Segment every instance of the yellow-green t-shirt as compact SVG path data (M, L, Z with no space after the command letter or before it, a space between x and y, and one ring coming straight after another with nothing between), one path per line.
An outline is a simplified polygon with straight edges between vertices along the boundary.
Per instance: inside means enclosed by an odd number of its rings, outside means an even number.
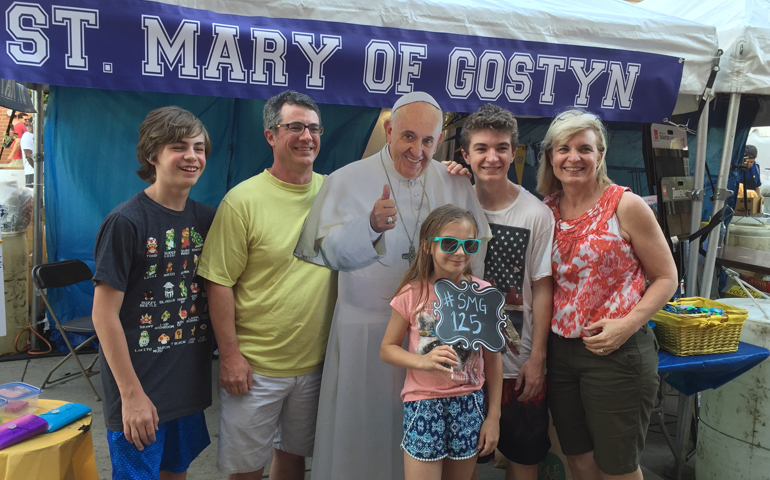
M206 240L197 272L210 281L233 288L235 307L235 324L240 350L257 374L278 377L305 375L319 367L324 359L336 295L336 274L327 268L304 261L293 255L304 221L324 180L323 176L314 173L310 184L298 185L281 182L266 170L234 187L221 202Z

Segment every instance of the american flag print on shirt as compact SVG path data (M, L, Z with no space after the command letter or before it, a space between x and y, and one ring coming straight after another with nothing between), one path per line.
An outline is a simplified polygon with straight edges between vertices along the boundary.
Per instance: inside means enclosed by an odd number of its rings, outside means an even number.
M488 243L484 279L500 290L505 296L505 309L509 322L506 332L508 335L507 344L517 355L523 326L523 303L522 288L525 276L526 257L532 231L522 228L490 223L490 227L493 237Z

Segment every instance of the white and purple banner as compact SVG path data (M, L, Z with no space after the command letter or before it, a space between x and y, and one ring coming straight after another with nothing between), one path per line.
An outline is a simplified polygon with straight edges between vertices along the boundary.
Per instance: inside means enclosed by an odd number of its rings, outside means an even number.
M569 106L588 109L611 121L659 122L670 116L676 103L683 67L679 57L633 51L430 32L325 21L230 15L141 0L102 1L86 0L12 2L4 11L0 78L68 86L264 99L288 88L307 93L319 103L390 108L399 96L417 90L430 92L446 111L471 112L484 103L495 103L520 115L550 117Z

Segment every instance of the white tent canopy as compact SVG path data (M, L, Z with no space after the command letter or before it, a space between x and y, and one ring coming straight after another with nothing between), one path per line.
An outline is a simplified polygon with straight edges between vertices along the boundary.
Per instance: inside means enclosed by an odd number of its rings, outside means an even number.
M645 0L638 5L649 12L664 13L690 21L716 27L719 46L724 52L720 64L720 71L715 79L714 93L747 93L765 95L770 95L770 0L705 0L672 2L668 0Z

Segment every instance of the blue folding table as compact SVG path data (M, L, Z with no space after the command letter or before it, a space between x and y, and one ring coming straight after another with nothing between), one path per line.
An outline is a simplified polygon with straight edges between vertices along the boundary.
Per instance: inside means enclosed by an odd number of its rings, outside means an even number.
M688 356L677 356L661 349L658 354L659 358L658 372L661 378L679 392L676 436L672 439L665 425L662 404L659 413L659 421L662 432L675 457L675 479L681 480L682 471L688 454L688 449L693 396L700 391L717 388L746 372L770 356L770 350L739 341L738 351L730 353ZM664 398L661 394L661 405Z

